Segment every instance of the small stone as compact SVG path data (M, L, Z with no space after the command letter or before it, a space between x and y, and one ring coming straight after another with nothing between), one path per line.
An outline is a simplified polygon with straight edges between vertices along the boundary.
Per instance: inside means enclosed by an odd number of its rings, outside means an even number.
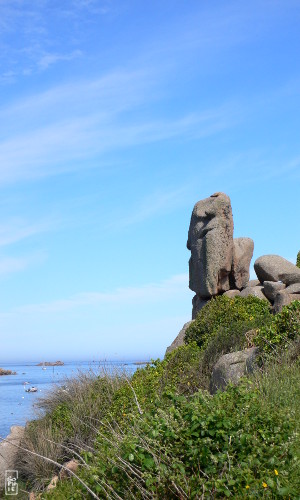
M276 297L275 298L273 309L274 312L277 313L281 312L283 307L287 305L288 305L295 300L300 300L300 294L291 294L287 293L286 289L277 293Z
M229 290L225 292L224 292L223 296L224 295L230 298L233 298L240 295L241 294L240 290L234 289L233 290Z
M277 293L282 290L285 289L286 285L282 283L278 282L269 281L265 281L263 284L264 289L264 293L267 298L271 301L274 302L275 298Z
M219 389L223 391L230 382L236 385L243 376L254 371L255 367L255 361L258 354L258 347L253 347L244 350L230 353L223 355L218 361L214 367L213 370L210 383L210 391L213 395Z
M251 280L246 283L244 288L250 287L261 286L261 282L257 279L252 279L254 280Z
M245 297L252 296L258 297L260 299L264 300L268 300L264 294L263 291L263 286L257 286L253 287L248 287L242 290L240 294L241 297Z
M68 473L68 471L70 471L74 473L77 471L79 464L77 460L73 459L64 464L64 467L67 469L62 469L60 473L60 479L63 479L71 474Z

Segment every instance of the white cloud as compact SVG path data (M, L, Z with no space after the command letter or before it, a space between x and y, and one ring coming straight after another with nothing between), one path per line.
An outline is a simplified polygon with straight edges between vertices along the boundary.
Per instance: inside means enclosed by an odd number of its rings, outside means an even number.
M164 300L170 300L187 293L188 285L188 274L179 274L158 283L152 283L134 287L130 287L118 288L110 292L85 292L74 295L68 298L45 303L25 305L17 308L14 312L29 314L36 313L47 313L62 312L86 306L98 307L101 305L115 305L122 304L122 308L126 305L137 305L143 303L147 304L155 302L158 303Z
M44 54L40 59L38 63L38 65L42 71L43 70L48 69L48 67L58 62L65 61L70 61L79 57L83 54L81 50L76 50L68 54L48 53Z

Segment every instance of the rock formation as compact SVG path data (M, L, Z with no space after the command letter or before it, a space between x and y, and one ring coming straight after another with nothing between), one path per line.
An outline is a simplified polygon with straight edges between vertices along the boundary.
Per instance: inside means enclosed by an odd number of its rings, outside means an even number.
M210 385L210 392L215 393L218 389L224 390L229 383L237 384L240 378L245 375L254 371L255 367L255 361L258 354L258 347L254 347L240 351L229 353L222 356L215 365L213 370Z
M208 300L217 295L225 292L230 297L236 296L246 285L249 279L249 266L253 254L254 244L250 238L239 238L233 239L233 219L230 199L225 193L217 193L195 204L192 214L188 235L187 247L191 252L189 264L189 286L196 294L193 299L192 316L193 320Z
M190 280L189 287L200 297L206 299L230 289L229 276L231 271L233 254L233 222L231 205L229 197L223 193L216 193L209 197L200 201L194 206L191 219L188 236L187 246L191 253L191 257L189 263L189 272Z
M169 347L167 347L166 352L166 354L171 352L177 348L178 347L184 344L184 341L185 333L187 329L193 322L193 320L184 324L183 328L182 328L177 336Z
M37 366L63 366L64 364L64 362L60 361L50 362L46 361L48 362L41 362L36 365Z
M9 375L16 375L17 373L17 372L10 370L6 370L2 368L0 368L0 376Z
M241 290L246 284L249 280L250 275L249 272L250 263L253 255L254 243L252 239L243 237L244 238L235 238L233 241L233 251L232 268L230 276L230 288L237 289Z
M275 282L280 281L287 285L300 282L300 269L289 261L277 255L265 255L260 257L255 261L254 266L255 271L259 280L262 284L265 281L271 281Z
M196 203L193 209L188 234L187 248L192 252L189 262L189 288L196 293L192 300L192 320L194 320L199 312L210 299L220 294L224 294L230 298L253 296L269 301L274 313L280 312L283 306L300 299L300 268L278 255L265 255L258 258L253 265L258 279L249 281L249 270L254 248L254 243L252 239L245 237L233 239L233 219L230 199L225 193L216 193ZM168 347L167 352L183 344L188 322L182 329L172 344ZM297 258L300 264L300 251Z

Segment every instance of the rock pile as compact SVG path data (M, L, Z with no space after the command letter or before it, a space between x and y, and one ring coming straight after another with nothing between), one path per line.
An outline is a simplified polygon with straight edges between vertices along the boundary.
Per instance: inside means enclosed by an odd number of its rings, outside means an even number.
M265 255L258 258L253 265L258 279L249 281L249 270L254 248L254 241L247 237L233 238L234 225L230 198L226 194L218 192L209 197L196 203L192 213L188 234L187 248L192 252L189 262L189 288L196 293L192 300L192 320L194 320L201 309L212 297L223 294L231 298L237 296L246 297L250 295L269 301L273 308L274 313L280 312L283 306L288 304L294 300L300 300L300 268L278 255ZM167 348L168 353L184 343L185 331L190 323L183 326L183 328L172 344ZM300 264L300 251L299 253L299 266Z
M233 228L234 228L230 198L225 193L216 193L209 197L200 201L194 206L189 229L187 246L191 253L189 264L189 286L196 294L193 299L192 319L194 319L203 306L213 297L219 294L224 294L230 297L240 296L245 297L252 295L264 300L268 300L272 305L275 313L280 312L283 306L294 300L300 300L300 268L278 255L264 255L255 261L254 268L258 279L249 281L249 268L254 248L253 240L247 237L239 238L233 238Z

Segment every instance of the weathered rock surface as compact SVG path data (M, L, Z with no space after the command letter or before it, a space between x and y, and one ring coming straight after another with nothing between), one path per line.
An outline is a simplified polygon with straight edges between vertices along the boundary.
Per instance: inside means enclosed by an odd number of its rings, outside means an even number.
M194 321L195 320L193 320L184 324L183 328L182 328L177 336L169 347L167 347L166 352L166 354L170 353L178 347L184 344L185 333L187 329Z
M289 305L292 301L296 300L300 300L300 294L292 293L294 294L287 293L286 289L277 293L274 303L273 308L273 310L276 314L280 312L285 305Z
M287 292L285 293L296 294L300 294L300 283L294 283L296 284L292 284L287 287L285 291Z
M254 247L254 243L252 239L244 237L240 238L235 238L233 241L233 253L232 270L230 276L230 282L231 288L236 288L240 290L245 286L249 279L250 274L249 271L250 264L253 254Z
M230 298L233 298L240 295L241 294L240 290L234 289L233 290L229 290L225 292L224 291L224 295Z
M24 433L24 427L18 426L12 426L9 434L6 439L0 442L0 491L5 485L5 470L16 470L16 462L19 449L18 448L19 445Z
M254 296L259 298L263 300L268 300L264 294L263 291L263 286L255 286L253 287L249 287L245 288L241 291L240 296L243 297Z
M280 282L268 281L264 281L263 285L264 289L264 293L265 295L270 301L274 302L276 296L278 292L285 289L286 285Z
M208 299L203 299L200 297L196 295L195 295L192 300L192 319L194 320L196 317L199 311L205 306L208 301Z
M255 368L255 362L258 352L258 347L253 347L244 350L223 355L214 366L210 383L210 391L213 395L218 389L224 390L229 383L237 384L242 376L253 372Z
M205 298L209 298L230 289L229 276L232 267L233 249L233 222L230 198L225 193L217 193L207 198L196 203L193 210L189 229L187 245L188 249L191 250L191 257L189 263L189 276L190 274L189 287L199 296Z
M298 271L288 272L284 272L279 275L279 279L288 286L293 284L300 283L300 269L295 266L294 266L297 270Z
M260 257L256 260L254 264L254 268L258 278L262 283L265 281L281 281L286 284L290 284L300 282L300 269L293 264L289 261L277 255L265 255Z
M61 471L59 477L62 480L67 477L71 475L70 474L68 471L75 473L76 473L77 470L79 466L79 462L75 459L72 459L64 464L64 467L66 468L61 469Z
M245 288L248 287L262 286L260 285L262 284L258 279L254 279L249 281L245 284Z

